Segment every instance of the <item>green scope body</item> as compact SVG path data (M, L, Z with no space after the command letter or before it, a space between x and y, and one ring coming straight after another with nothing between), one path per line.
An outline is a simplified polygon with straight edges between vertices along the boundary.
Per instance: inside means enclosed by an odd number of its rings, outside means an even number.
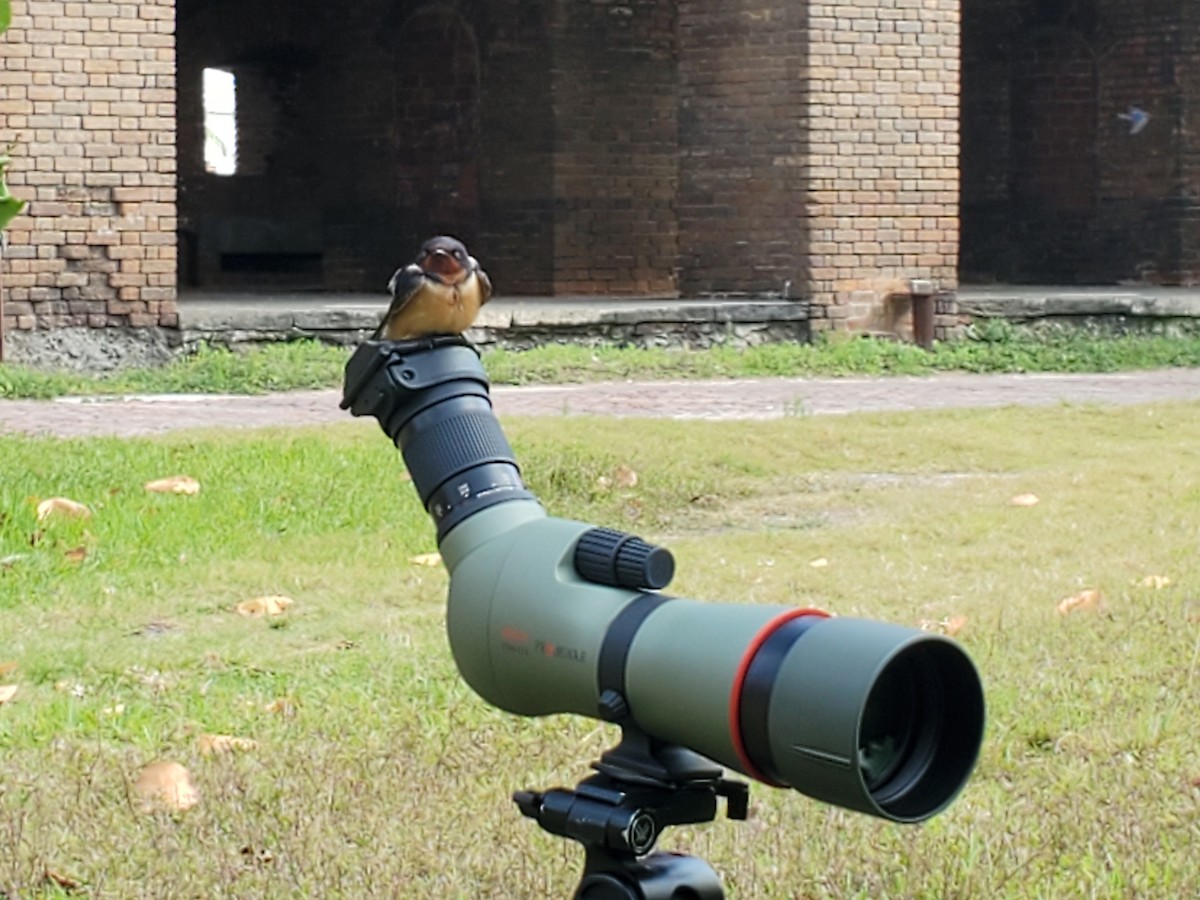
M373 415L401 451L423 503L437 527L440 550L450 575L446 628L456 665L475 693L503 711L529 716L569 713L633 725L658 743L682 746L766 784L795 789L815 799L898 822L920 822L947 807L968 781L979 754L985 722L983 687L973 663L957 643L942 636L883 622L830 616L816 609L710 602L671 597L619 577L605 584L579 573L578 550L597 530L593 525L550 516L523 483L514 455L492 410L486 376L475 350L460 344L367 343L348 362L344 406L356 415Z

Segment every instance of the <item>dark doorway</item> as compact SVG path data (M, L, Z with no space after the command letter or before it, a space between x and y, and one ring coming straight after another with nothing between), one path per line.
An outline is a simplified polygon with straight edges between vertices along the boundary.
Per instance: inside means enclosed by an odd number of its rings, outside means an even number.
M960 280L964 283L1062 284L1179 283L1181 229L1179 164L1181 135L1178 125L1181 93L1174 69L1179 22L1146 4L1069 0L963 0L962 31Z

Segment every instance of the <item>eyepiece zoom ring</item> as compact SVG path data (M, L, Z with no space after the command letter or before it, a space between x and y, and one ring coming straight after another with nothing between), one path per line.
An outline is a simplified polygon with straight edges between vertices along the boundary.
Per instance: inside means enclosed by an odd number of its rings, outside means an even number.
M506 463L518 469L515 456L489 406L485 403L482 408L461 408L471 402L466 398L457 398L455 410L448 416L430 414L443 412L437 408L424 412L410 421L401 432L399 441L405 461L423 504L427 504L434 491L447 481L467 470L487 463Z

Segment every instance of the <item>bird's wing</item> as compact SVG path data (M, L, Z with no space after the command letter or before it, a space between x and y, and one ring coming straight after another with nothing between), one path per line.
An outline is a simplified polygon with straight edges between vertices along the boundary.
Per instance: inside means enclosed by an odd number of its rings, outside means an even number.
M480 287L480 305L486 304L491 297L493 292L492 285L489 278L476 261L472 257L471 262L475 271Z
M382 335L389 320L399 313L412 299L423 283L425 274L419 265L412 263L396 271L388 283L388 289L393 298L392 302L371 339L378 340Z

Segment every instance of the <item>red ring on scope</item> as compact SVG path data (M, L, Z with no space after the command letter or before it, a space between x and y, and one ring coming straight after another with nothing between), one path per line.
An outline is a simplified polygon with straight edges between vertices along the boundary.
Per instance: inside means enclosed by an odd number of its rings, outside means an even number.
M824 610L813 608L800 608L786 611L767 622L748 645L736 671L731 690L729 706L730 733L734 750L744 773L750 777L774 787L788 787L765 775L751 759L742 734L741 719L743 690L747 674L759 650L779 628L794 620L807 616L829 618L831 614Z

